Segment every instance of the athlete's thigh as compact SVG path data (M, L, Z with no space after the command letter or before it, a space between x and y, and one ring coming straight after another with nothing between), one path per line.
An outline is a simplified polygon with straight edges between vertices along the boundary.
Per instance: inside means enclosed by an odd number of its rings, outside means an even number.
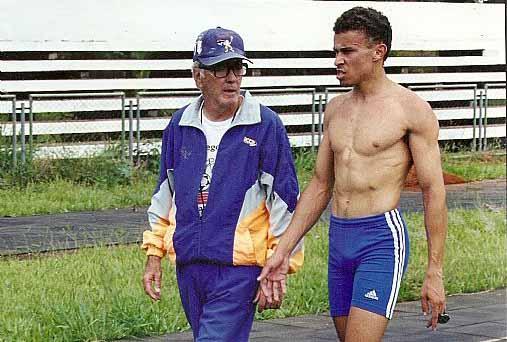
M363 309L352 306L350 312L347 322L346 329L346 342L374 342L381 341L387 326L388 321L386 317Z

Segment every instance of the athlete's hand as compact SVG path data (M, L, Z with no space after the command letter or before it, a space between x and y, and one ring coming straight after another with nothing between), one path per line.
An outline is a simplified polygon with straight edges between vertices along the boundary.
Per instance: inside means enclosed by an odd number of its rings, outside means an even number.
M445 313L446 305L445 292L444 290L442 272L441 270L428 270L422 288L421 298L422 310L425 315L431 313L431 317L428 321L426 327L430 327L436 331L439 314Z
M286 293L286 279L289 268L289 258L281 256L281 255L275 252L267 261L261 272L261 273L257 279L260 281L260 287L268 303L277 307L278 308L281 304Z
M147 260L145 268L143 279L143 286L146 294L152 299L156 301L160 300L161 294L161 282L162 278L161 259L159 256L150 255Z

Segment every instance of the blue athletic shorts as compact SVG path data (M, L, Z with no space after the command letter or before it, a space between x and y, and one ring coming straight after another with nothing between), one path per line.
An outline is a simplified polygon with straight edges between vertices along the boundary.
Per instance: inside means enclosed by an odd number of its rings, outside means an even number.
M328 284L331 317L348 316L351 305L386 317L391 320L397 298L402 277L407 267L409 254L409 239L405 223L398 209L394 209L383 214L360 218L346 219L330 216L329 243Z
M237 266L197 263L195 264L177 265L176 272L181 301L187 318L191 326L195 341L208 341L239 342L248 341L249 334L252 326L255 312L254 300L258 286L257 278L262 268L255 266Z

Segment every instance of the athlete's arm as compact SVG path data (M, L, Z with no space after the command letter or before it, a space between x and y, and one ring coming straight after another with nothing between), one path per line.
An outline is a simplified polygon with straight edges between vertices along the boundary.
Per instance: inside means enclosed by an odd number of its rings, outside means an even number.
M329 117L334 114L332 103L330 103L325 114L323 138L319 147L314 174L310 182L300 197L290 224L282 236L276 249L274 254L268 259L258 279L261 280L261 287L264 288L262 280L266 278L271 274L274 279L279 268L283 270L285 261L298 242L312 227L320 217L322 213L327 206L332 195L332 188L334 183L333 162L333 155L327 129L329 125ZM270 298L271 294L269 290L265 293L266 297Z
M311 180L301 196L295 210L294 215L288 228L282 237L276 251L285 257L290 253L300 239L310 230L320 217L330 201L332 194L332 187L334 183L333 164L333 156L330 145L328 133L325 132L318 152L315 172Z
M438 134L439 128L437 119L430 107L426 102L419 100L415 104L411 111L412 116L409 134L409 145L420 186L423 194L424 216L428 248L428 265L422 289L422 309L425 314L431 312L431 318L427 325L436 330L438 314L445 311L445 293L443 283L443 268L444 252L447 229L447 211L445 195L445 190L442 172L438 142Z

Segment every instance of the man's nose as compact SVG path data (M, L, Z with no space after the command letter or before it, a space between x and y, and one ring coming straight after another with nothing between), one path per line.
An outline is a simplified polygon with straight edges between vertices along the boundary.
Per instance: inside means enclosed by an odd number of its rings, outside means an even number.
M338 53L337 53L335 57L335 61L334 62L335 66L338 66L344 64L344 60L342 55Z
M234 74L233 69L228 68L230 69L227 70L226 81L229 82L235 82L239 77Z

